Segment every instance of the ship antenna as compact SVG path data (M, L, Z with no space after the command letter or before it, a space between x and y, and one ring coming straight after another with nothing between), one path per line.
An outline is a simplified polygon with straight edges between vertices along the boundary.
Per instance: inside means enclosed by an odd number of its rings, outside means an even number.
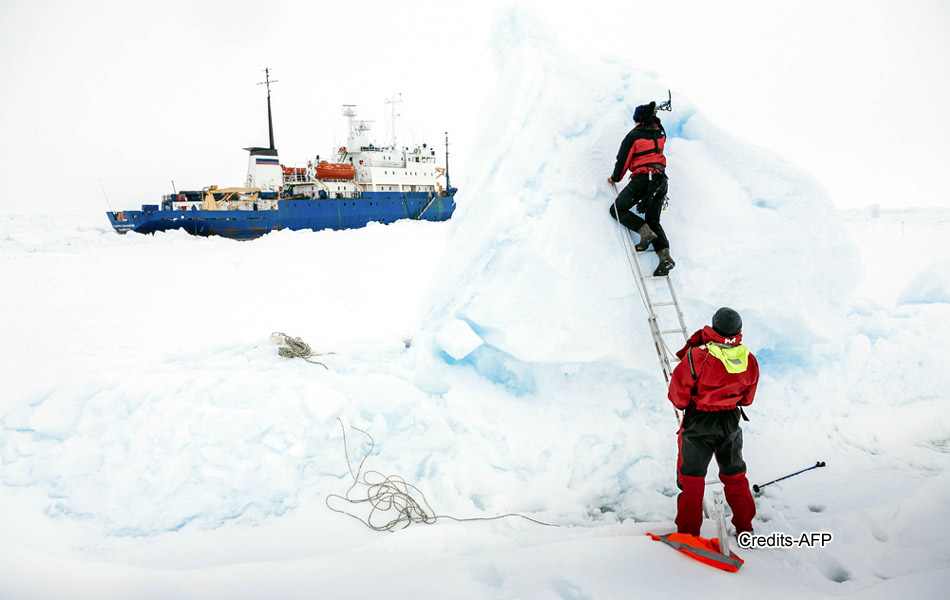
M391 105L391 116L392 138L392 147L394 151L396 148L396 138L395 121L397 117L401 116L396 113L396 103L402 103L401 96L400 92L398 100L394 97L384 102Z
M445 135L445 143L446 151L445 149L446 172L446 188L448 191L451 187L450 183L449 168L449 149L448 133L446 130Z
M105 188L101 180L101 178L97 178L98 181L102 190L102 192L110 212L114 212L108 199Z
M270 80L269 75L269 68L264 68L265 76L265 82L259 82L258 85L266 85L267 91L268 124L269 132L270 149L275 149L274 140L270 95L270 84L278 82L275 80Z

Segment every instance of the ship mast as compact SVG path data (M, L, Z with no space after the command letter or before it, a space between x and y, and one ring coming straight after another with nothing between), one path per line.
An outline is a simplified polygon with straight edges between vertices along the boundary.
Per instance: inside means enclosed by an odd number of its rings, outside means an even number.
M270 84L278 82L275 80L270 80L269 75L269 68L264 68L265 76L265 82L259 82L258 85L266 85L267 91L268 126L269 132L269 140L270 144L269 148L273 150L275 148L274 139L271 108L270 91Z
M446 168L445 166L446 184L446 188L448 191L451 187L450 183L449 168L449 149L448 133L446 130L445 135L445 160Z
M395 121L397 117L401 116L396 113L396 104L402 103L401 96L400 92L398 100L394 97L384 102L391 105L391 116L392 138L392 147L394 151L396 148L396 140Z

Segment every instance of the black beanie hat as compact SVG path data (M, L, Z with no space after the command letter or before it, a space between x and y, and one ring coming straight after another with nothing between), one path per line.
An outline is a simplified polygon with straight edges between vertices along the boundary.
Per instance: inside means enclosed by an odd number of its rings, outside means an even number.
M736 335L741 332L742 326L742 321L740 315L733 309L726 307L722 307L716 311L712 319L712 328L719 334L725 337L731 337Z
M637 106L635 110L633 118L636 123L651 123L653 120L656 103L652 102L648 104Z

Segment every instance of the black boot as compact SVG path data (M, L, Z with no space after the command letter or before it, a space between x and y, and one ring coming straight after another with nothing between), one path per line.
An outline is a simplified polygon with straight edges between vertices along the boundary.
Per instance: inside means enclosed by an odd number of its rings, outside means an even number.
M671 257L670 254L669 248L665 248L656 252L659 259L659 263L653 274L655 276L665 276L674 268L675 263Z
M635 246L635 251L641 252L647 250L652 242L657 238L657 234L652 231L648 224L644 223L637 231L640 237L640 241Z

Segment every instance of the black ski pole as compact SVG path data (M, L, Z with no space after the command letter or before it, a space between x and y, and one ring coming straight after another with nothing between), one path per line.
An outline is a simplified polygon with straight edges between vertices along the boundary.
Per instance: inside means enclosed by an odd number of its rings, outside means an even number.
M761 485L753 485L753 491L757 493L764 487L771 484L791 477L816 468L823 467L827 464L822 461L818 461L816 465L777 479Z

